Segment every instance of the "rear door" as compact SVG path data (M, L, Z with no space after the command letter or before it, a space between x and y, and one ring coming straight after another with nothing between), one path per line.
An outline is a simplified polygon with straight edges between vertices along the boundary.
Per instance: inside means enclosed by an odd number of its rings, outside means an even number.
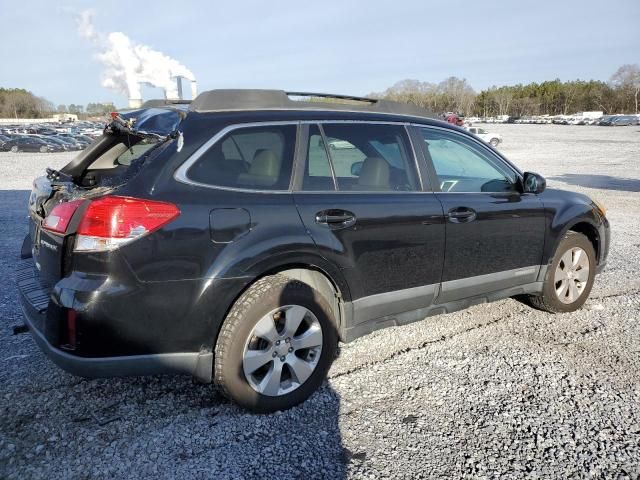
M429 169L436 180L437 197L442 204L446 221L446 244L441 293L436 303L443 303L529 283L536 281L540 269L545 235L545 217L543 204L535 194L521 194L519 184L519 174L509 165L485 145L466 135L451 130L434 127L417 128Z
M305 226L315 241L322 255L342 269L350 287L356 323L419 308L430 305L440 282L444 247L444 228L442 207L433 193L423 188L406 128L402 124L329 123L306 125L296 182L295 201Z

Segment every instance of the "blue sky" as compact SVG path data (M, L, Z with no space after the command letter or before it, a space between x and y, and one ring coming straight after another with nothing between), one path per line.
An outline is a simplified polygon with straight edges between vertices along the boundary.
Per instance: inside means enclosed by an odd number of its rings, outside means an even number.
M58 104L112 101L121 106L127 102L124 96L100 86L101 65L94 59L95 49L77 34L73 14L91 7L95 11L94 26L101 32L122 31L137 42L146 44L179 60L196 74L200 90L218 88L276 88L360 95L383 90L400 79L413 78L436 83L451 75L466 78L477 91L488 86L554 79L607 79L623 63L640 63L640 0L524 1L327 1L323 2L237 1L186 2L157 0L128 2L34 1L0 0L2 27L0 31L0 87L23 87ZM160 91L145 87L143 92L146 98L161 96Z

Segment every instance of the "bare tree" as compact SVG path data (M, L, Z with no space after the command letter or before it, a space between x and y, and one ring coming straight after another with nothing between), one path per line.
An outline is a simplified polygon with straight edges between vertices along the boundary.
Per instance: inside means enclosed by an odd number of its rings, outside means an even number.
M563 115L567 115L570 108L573 102L577 89L575 83L567 83L567 88L566 86L563 107Z
M495 102L498 107L498 115L506 115L509 113L511 104L514 95L512 90L503 87L499 88L494 87L490 90L491 96Z
M640 66L637 64L627 64L620 67L611 77L610 81L614 86L630 92L634 96L635 106L635 113L639 113L638 107L638 103L640 91Z
M456 77L449 77L443 81L438 85L438 89L448 100L450 110L456 111L468 116L471 113L475 100L476 95L474 90L468 83L466 79L460 79Z

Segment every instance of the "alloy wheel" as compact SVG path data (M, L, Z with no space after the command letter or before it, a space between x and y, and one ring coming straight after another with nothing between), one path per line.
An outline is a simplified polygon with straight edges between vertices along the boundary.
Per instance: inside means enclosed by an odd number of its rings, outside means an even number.
M558 299L563 303L570 304L576 301L583 293L588 283L590 268L589 259L587 254L581 247L573 247L563 254L556 268L554 279L554 286Z
M323 340L322 326L316 316L308 308L297 305L286 305L270 311L259 320L251 332L245 344L243 355L243 370L248 383L256 392L268 396L278 396L290 393L305 382L315 370L321 355Z

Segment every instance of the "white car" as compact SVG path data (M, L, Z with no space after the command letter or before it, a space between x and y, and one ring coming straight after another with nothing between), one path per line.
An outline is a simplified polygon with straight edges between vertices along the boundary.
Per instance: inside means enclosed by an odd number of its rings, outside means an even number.
M482 128L476 127L471 127L467 129L470 133L474 134L480 138L484 141L490 144L494 147L497 147L502 141L502 137L500 134L488 132Z

